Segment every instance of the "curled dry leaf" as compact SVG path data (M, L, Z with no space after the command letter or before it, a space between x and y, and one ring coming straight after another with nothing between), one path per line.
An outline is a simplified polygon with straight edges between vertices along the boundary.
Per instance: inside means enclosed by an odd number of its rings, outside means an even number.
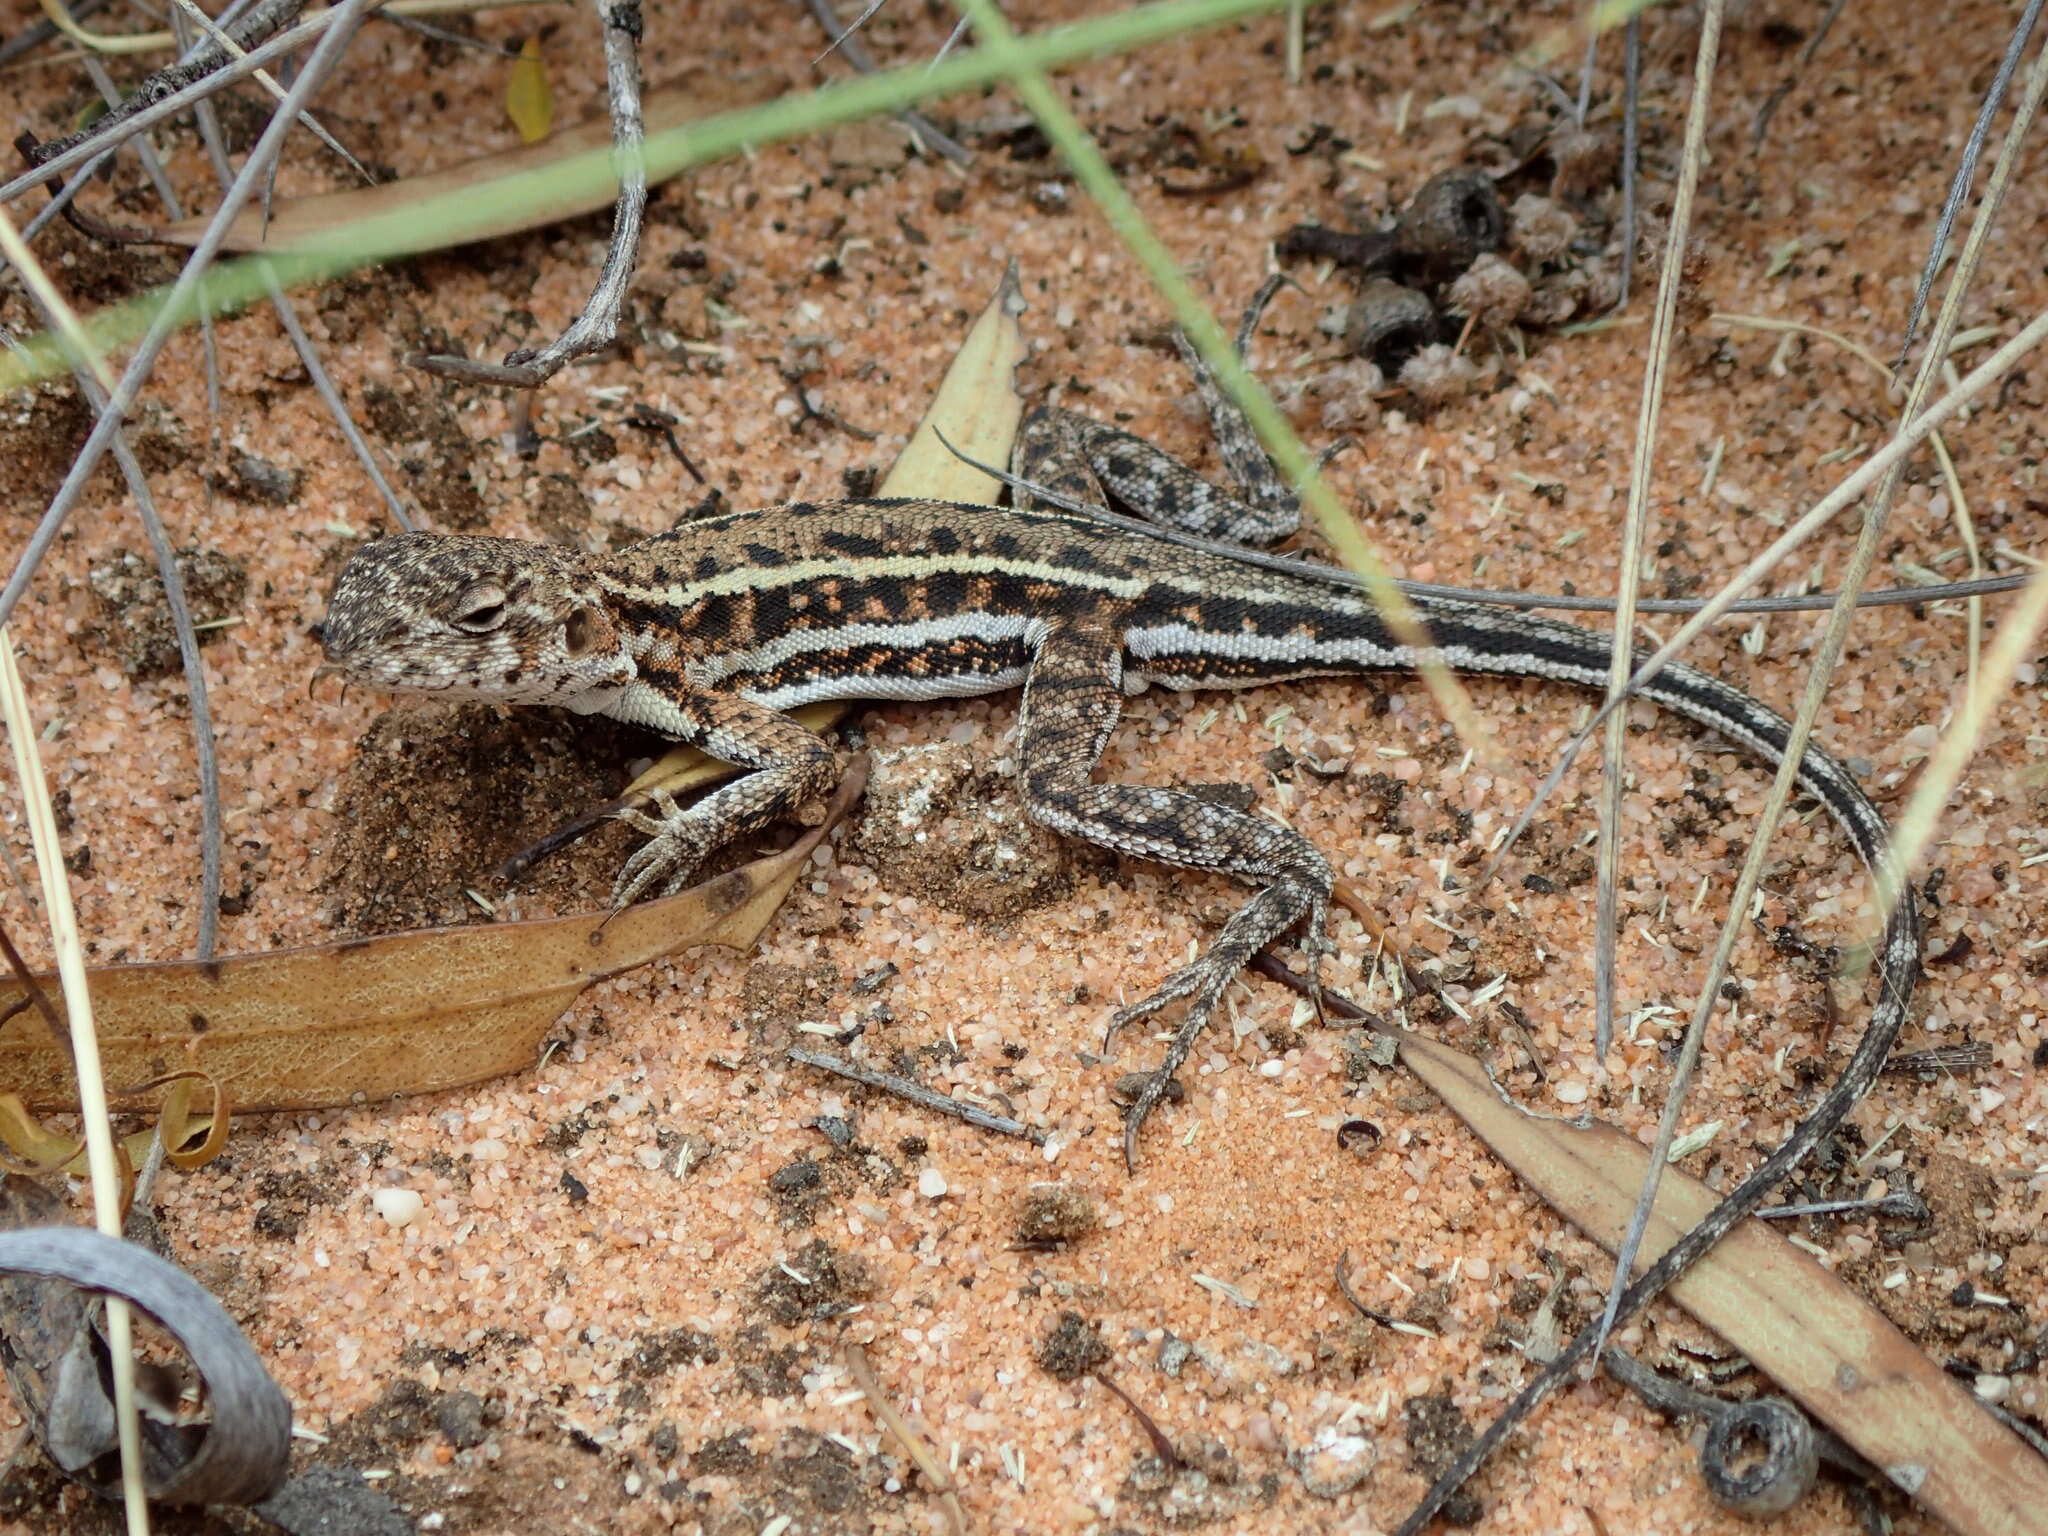
M156 1320L185 1350L205 1387L206 1422L184 1423L176 1414L148 1413L142 1419L146 1488L153 1501L190 1505L257 1502L272 1493L284 1479L289 1457L291 1406L228 1314L198 1282L176 1266L138 1246L81 1227L47 1224L62 1218L59 1204L28 1180L9 1177L0 1192L0 1238L0 1359L22 1410L54 1463L107 1498L121 1498L114 1411L104 1383L105 1344L91 1324L86 1291L119 1296Z
M212 1160L224 1146L230 1117L224 1089L205 1074L187 1071L123 1091L122 1097L140 1096L169 1085L171 1089L159 1106L155 1125L116 1139L115 1147L126 1186L131 1190L136 1170L146 1159L153 1141L161 1134L167 1160L176 1168L191 1170ZM0 1170L33 1176L58 1171L80 1178L89 1176L84 1144L77 1136L50 1129L28 1109L16 1093L0 1093ZM204 1083L212 1092L212 1106L207 1114L195 1117L190 1111L193 1086Z
M748 947L771 919L814 850L857 799L865 780L866 760L856 758L832 800L825 820L788 848L668 898L631 907L611 918L596 913L529 922L405 932L370 939L217 960L101 967L89 972L106 1074L116 1084L202 1071L249 1110L301 1109L453 1088L532 1066L545 1033L585 986L673 951L704 944ZM77 1102L70 1064L40 1030L28 1028L21 988L0 986L0 1076L31 1106L57 1108Z

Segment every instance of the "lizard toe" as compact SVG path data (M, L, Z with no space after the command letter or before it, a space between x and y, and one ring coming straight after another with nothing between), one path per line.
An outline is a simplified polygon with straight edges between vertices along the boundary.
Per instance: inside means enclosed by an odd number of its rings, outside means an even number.
M1153 1109L1167 1093L1173 1076L1169 1070L1161 1069L1148 1075L1146 1082L1124 1110L1123 1149L1128 1174L1135 1172L1137 1159L1137 1143L1140 1130Z
M1225 989L1242 967L1242 958L1214 949L1170 976L1149 998L1120 1011L1112 1020L1112 1029L1151 1013L1184 996L1188 1001L1184 1016L1160 1062L1125 1111L1124 1150L1128 1170L1135 1171L1137 1137L1144 1122L1164 1094L1198 1038L1208 1026Z
M709 841L702 828L680 811L671 821L655 824L654 835L628 858L616 879L613 892L613 911L622 910L659 882L659 895L668 896L681 889L709 850Z
M1103 1048L1106 1053L1124 1027L1154 1014L1196 991L1204 980L1203 963L1198 961L1172 973L1149 995L1137 1002L1118 1009L1111 1016L1105 1027Z

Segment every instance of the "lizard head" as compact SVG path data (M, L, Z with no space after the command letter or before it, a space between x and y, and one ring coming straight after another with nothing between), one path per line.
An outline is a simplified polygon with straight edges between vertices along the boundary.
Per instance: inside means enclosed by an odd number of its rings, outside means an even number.
M407 533L374 541L361 549L342 571L320 634L327 665L321 669L379 689L598 710L637 674L589 560L573 550L503 538Z

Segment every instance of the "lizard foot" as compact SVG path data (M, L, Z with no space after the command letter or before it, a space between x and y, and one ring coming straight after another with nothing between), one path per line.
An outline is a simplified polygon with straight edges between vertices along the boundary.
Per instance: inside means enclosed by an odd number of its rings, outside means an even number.
M1299 944L1305 964L1308 999L1313 1007L1319 1028L1329 1028L1321 977L1324 962L1335 953L1337 947L1328 934L1329 896L1319 892L1311 896L1309 912Z
M1104 1044L1126 1025L1148 1016L1181 999L1188 999L1184 1016L1161 1061L1125 1110L1123 1146L1128 1171L1135 1171L1138 1133L1154 1107L1158 1104L1198 1038L1206 1028L1227 985L1242 970L1246 957L1227 951L1220 944L1168 977L1151 995L1111 1016Z
M1137 1136L1146 1118L1168 1090L1168 1085L1209 1023L1227 988L1265 944L1299 919L1306 919L1301 943L1312 1001L1321 1022L1324 1014L1320 976L1323 962L1335 948L1326 931L1330 896L1321 882L1310 880L1294 884L1278 882L1235 919L1209 950L1165 978L1150 996L1117 1011L1109 1021L1104 1040L1105 1052L1120 1029L1186 998L1186 1010L1160 1064L1125 1110L1124 1151L1128 1169L1135 1170Z
M620 811L616 817L651 838L626 861L616 879L613 892L613 912L622 911L658 881L662 897L678 891L714 846L703 819L680 806L665 790L655 790L650 799L660 815L653 816L632 808Z

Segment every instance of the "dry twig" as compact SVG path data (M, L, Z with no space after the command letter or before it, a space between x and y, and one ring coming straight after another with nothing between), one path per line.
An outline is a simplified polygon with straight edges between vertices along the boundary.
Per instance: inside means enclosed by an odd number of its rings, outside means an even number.
M0 593L0 624L10 615L141 391L163 348L220 247L226 231L279 154L299 108L320 88L362 21L380 0L344 0L329 14L334 18L291 90L285 110L273 115L200 241L133 354L128 365Z
M620 184L607 252L597 283L580 314L562 334L542 349L516 349L497 365L453 356L414 357L411 362L436 376L532 390L538 388L570 361L605 350L616 340L623 300L637 263L648 185L643 149L644 131L638 49L644 26L639 0L594 0L603 33L607 73L607 96L613 131L613 162Z

